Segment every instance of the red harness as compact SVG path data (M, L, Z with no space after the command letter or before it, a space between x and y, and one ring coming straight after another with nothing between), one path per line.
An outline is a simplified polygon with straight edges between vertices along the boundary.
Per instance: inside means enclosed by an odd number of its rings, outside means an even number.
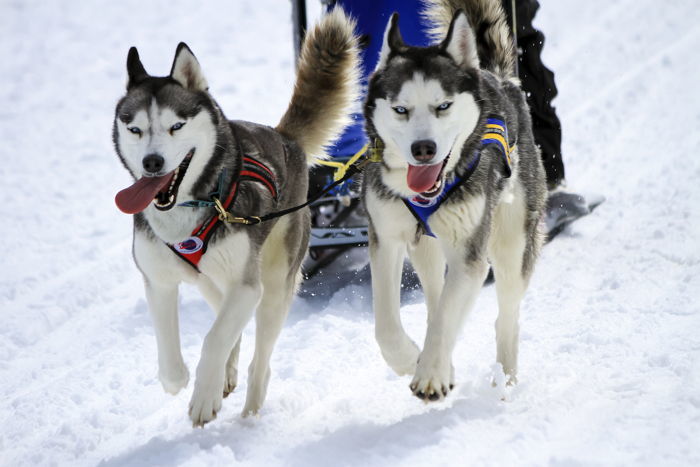
M191 236L181 242L167 245L174 253L199 272L198 265L206 250L213 233L224 223L216 213L210 217L198 227L192 231ZM221 203L225 210L229 211L236 199L240 182L247 181L253 181L261 183L267 188L275 200L277 200L277 192L275 176L271 170L261 162L250 157L244 155L242 168L238 177L233 180L228 194L225 200ZM208 206L215 203L207 201Z

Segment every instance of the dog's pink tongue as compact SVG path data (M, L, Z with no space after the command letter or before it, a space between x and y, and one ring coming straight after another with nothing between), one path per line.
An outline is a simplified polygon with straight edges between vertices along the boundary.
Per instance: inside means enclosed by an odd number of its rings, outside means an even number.
M160 177L142 177L129 187L122 190L115 195L115 202L118 208L125 213L130 214L135 214L140 212L147 208L149 204L157 194L161 190L167 185L171 178L172 174L168 174Z
M419 193L425 192L431 189L436 183L441 171L443 164L439 162L438 164L417 166L411 165L408 166L407 181L409 188L413 191Z

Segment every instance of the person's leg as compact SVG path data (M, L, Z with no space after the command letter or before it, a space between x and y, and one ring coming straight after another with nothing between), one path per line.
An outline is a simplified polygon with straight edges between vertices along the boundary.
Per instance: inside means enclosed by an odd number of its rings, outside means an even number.
M518 71L522 86L527 95L527 99L530 106L535 140L541 149L543 163L546 171L548 185L551 190L561 184L565 177L564 167L561 151L561 124L551 103L557 94L557 90L554 78L554 73L542 63L541 54L544 43L544 34L533 27L532 21L539 7L538 0L516 0L516 15L517 45L519 50L518 65ZM511 13L511 0L503 0L507 13Z
M587 200L579 194L570 192L566 189L565 173L561 150L562 131L560 121L554 108L551 104L557 93L553 72L542 63L541 54L544 43L544 34L533 27L532 22L539 7L538 0L515 0L516 34L518 53L518 73L530 107L535 142L540 147L542 160L545 169L548 188L550 192L547 204L545 221L548 234L556 235L555 231L572 220L588 214L590 210ZM512 24L512 0L501 0Z

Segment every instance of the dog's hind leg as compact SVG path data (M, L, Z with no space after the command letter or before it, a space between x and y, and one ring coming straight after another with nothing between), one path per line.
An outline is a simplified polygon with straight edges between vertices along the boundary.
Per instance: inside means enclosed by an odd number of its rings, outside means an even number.
M519 239L511 239L510 243L500 243L498 247L494 249L491 255L495 280L499 310L495 325L497 349L497 362L501 364L505 375L507 384L515 384L517 380L517 370L519 331L519 307L527 285L527 281L522 274L522 263L524 242Z
M499 310L495 325L497 349L497 362L501 364L508 385L515 384L517 380L518 347L519 339L519 307L527 286L527 278L523 277L522 270L522 261L525 242L520 239L511 239L510 243L501 243L491 254L495 279Z
M274 346L283 326L296 290L297 281L300 279L299 268L306 250L308 238L301 228L304 222L309 222L304 214L298 216L290 216L279 221L265 243L262 253L261 279L263 286L263 295L256 311L256 335L254 355L249 367L246 401L241 416L257 415L262 407L266 396L271 373L269 364Z
M241 340L241 336L239 336L227 360L226 367L223 395L226 397L235 390L237 384L238 368Z
M399 375L414 374L419 351L417 346L406 333L400 320L400 287L401 275L406 248L405 243L399 239L392 237L378 237L374 234L370 236L370 260L373 297L373 307L375 314L375 336L385 361Z
M240 349L241 337L239 336L230 354L226 364L226 372L223 393L225 398L236 389L237 384L238 364ZM213 281L207 276L200 274L197 283L198 287L204 298L215 313L219 313L222 302L222 293Z
M493 267L499 310L495 325L497 349L497 360L502 366L506 379L506 383L510 385L517 383L518 350L519 342L519 307L528 285L541 240L537 225L539 220L536 215L534 220L526 222L522 201L511 204L503 204L496 209L494 220L494 227L489 246L489 254Z
M245 405L242 412L242 416L257 415L264 402L271 373L269 363L274 346L284 324L295 290L295 278L288 278L288 270L263 271L263 295L259 306L256 311L256 335L254 356L249 366L248 375L248 385Z

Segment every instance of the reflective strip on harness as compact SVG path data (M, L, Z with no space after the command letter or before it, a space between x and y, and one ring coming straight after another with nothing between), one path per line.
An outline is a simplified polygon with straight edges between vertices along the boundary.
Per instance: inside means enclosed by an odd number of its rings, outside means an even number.
M191 236L180 242L173 244L166 244L174 253L197 270L200 261L207 249L208 243L216 229L223 224L217 215L213 215L191 232ZM258 182L267 188L275 200L277 199L276 181L273 172L264 164L248 156L244 156L242 168L238 178L232 182L228 195L222 204L228 212L235 202L238 191L239 183L246 180Z
M482 137L482 146L490 144L494 144L499 150L504 158L504 162L506 177L510 177L511 173L511 167L512 163L510 155L515 148L515 145L510 146L509 142L508 131L505 122L499 117L488 117L486 127L486 132Z

